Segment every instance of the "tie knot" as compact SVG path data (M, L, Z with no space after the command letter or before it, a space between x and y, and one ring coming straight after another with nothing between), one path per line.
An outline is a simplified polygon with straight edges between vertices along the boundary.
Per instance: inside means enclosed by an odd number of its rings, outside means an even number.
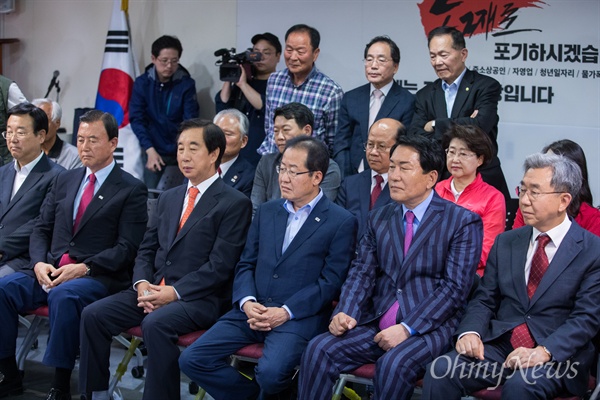
M383 96L383 92L381 90L377 89L376 88L373 92L373 94L374 98L379 99Z
M196 198L199 193L199 190L195 187L191 187L189 190L189 195L190 201L195 201Z
M405 213L405 217L407 224L412 224L414 220L415 217L413 212L412 211L408 211Z
M96 180L96 178L95 174L91 173L93 174L90 174L88 178L90 183L95 184Z
M376 184L380 186L383 182L383 177L381 175L377 174L376 176L375 174L375 178Z
M551 241L550 237L546 234L539 234L536 240L538 241L538 246L544 249L549 242Z

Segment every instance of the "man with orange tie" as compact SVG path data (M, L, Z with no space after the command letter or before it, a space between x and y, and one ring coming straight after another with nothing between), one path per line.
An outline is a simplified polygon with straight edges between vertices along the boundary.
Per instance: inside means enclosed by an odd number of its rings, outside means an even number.
M534 154L526 158L524 165L525 173L519 188L519 204L527 226L501 234L497 238L488 258L485 274L474 297L468 305L465 316L455 334L457 339L455 350L437 359L428 367L424 385L423 399L460 399L462 395L503 384L502 399L552 399L558 397L583 396L587 390L590 368L594 362L595 352L592 340L599 332L600 322L600 238L583 229L567 215L567 207L579 192L582 181L581 171L575 163L565 157L553 154Z
M364 147L369 168L358 174L347 176L343 181L338 192L335 202L349 211L357 217L358 225L357 237L359 241L364 231L369 211L392 202L388 185L389 151L396 142L397 138L407 132L404 126L400 121L389 118L384 118L375 122L370 129L368 139Z
M30 238L31 265L0 280L0 370L5 377L0 384L0 397L22 392L22 385L15 359L16 342L19 313L47 304L49 308L50 332L48 344L43 363L55 368L55 374L47 400L70 399L70 378L79 346L79 322L82 309L88 304L124 288L129 278L130 268L144 233L147 222L146 202L147 196L146 186L118 166L113 157L118 141L118 124L112 115L94 109L81 117L77 140L78 152L84 167L63 172L58 175L42 206L41 212Z
M112 337L129 328L141 325L144 341L148 350L147 373L143 399L176 399L180 397L179 349L177 345L178 336L209 327L230 307L234 269L243 248L251 218L251 201L243 194L224 183L217 171L226 147L226 140L221 128L207 121L192 119L181 123L177 146L178 165L188 183L164 192L160 196L135 262L131 287L95 303L85 309L82 316L81 333L80 389L89 399L108 399L109 369L109 356Z

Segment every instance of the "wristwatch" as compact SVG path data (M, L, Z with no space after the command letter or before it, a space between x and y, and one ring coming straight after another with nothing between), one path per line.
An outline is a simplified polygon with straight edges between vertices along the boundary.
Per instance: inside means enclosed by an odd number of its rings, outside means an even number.
M436 121L434 120L432 120L432 123L431 125L434 129L435 127L435 125Z
M84 265L86 266L86 269L85 276L90 276L91 274L91 269L88 265Z

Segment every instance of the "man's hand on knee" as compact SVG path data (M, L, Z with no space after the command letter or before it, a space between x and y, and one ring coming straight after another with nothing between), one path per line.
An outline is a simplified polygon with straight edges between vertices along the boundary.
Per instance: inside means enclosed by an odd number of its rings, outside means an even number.
M357 321L353 318L342 312L340 312L334 316L329 326L329 331L335 336L339 336L349 330L353 329L357 325Z
M483 343L478 335L474 333L469 333L460 337L456 344L455 348L458 353L466 356L475 358L480 360L484 360L484 347Z
M395 347L407 339L410 335L407 329L401 324L396 324L379 332L374 338L374 340L385 352Z

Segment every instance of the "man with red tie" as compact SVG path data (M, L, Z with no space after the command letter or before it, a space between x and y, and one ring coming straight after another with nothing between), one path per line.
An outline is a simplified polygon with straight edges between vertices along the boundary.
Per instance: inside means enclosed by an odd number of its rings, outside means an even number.
M112 337L129 328L141 325L145 344L148 350L147 373L143 398L177 400L180 396L180 384L178 336L202 329L207 329L230 307L234 269L244 246L251 217L251 202L244 194L226 184L216 173L227 147L224 132L215 124L197 119L182 122L177 143L177 156L180 170L187 179L188 183L164 192L160 196L134 265L133 276L129 288L99 301L86 308L82 315L81 334L80 389L89 399L108 399L109 373L109 357Z
M580 396L586 393L590 367L593 363L595 351L592 341L600 326L600 238L583 229L567 216L567 208L580 189L582 177L579 167L572 161L562 156L551 154L535 154L526 158L524 166L525 173L519 188L520 208L527 226L498 235L489 257L485 274L474 297L469 304L464 318L455 334L457 338L455 350L437 359L428 367L424 385L423 399L460 399L462 395L502 384L502 399L550 399L568 394Z
M388 185L389 151L396 142L397 138L407 132L404 126L400 121L389 118L384 118L375 122L370 129L368 139L364 147L369 167L360 173L346 177L340 186L335 202L355 215L358 221L357 237L360 241L365 229L369 211L392 202Z
M147 224L146 200L148 191L143 183L124 171L116 164L113 155L118 143L118 124L112 115L94 109L81 117L77 140L78 152L84 167L63 172L58 175L42 206L42 210L31 235L29 248L31 263L20 271L0 280L0 371L5 376L0 385L0 397L22 392L21 378L15 360L18 314L47 304L49 308L50 326L49 340L43 363L56 369L48 400L70 399L70 378L79 346L79 323L81 312L86 305L126 287L130 274L130 269Z

